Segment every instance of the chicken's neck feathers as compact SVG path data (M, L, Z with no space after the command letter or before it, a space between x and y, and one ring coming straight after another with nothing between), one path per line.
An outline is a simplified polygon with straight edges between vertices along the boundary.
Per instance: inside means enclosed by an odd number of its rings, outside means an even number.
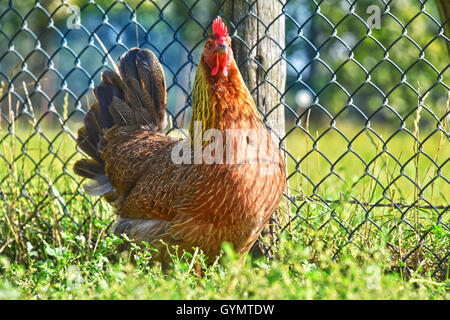
M193 109L190 128L190 136L194 138L194 123L197 121L201 122L202 128L202 133L209 129L217 129L222 131L235 128L247 129L262 124L259 113L234 61L232 62L228 73L228 77L212 76L208 66L200 59L199 66L195 78L193 92Z

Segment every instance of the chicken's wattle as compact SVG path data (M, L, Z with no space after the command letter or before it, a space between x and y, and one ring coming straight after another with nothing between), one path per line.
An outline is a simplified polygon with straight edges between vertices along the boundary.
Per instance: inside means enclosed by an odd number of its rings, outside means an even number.
M216 63L214 67L211 72L211 75L214 76L218 73L219 69L221 69L224 76L228 76L228 71L227 67L228 61L229 60L228 57L227 53L217 53L216 56Z

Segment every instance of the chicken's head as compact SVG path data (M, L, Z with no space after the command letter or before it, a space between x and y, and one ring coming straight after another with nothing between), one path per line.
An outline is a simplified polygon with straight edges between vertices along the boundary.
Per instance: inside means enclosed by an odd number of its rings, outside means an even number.
M204 60L211 70L211 75L214 76L220 74L224 76L228 76L228 69L231 63L233 55L231 47L231 40L228 35L226 27L219 16L214 21L212 27L213 32L206 41L204 49L202 56Z

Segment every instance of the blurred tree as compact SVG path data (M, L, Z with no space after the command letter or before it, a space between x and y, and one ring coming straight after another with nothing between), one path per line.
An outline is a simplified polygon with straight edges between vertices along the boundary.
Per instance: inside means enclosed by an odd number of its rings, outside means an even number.
M338 119L350 116L365 118L352 107L358 107L366 116L374 115L374 120L385 124L389 122L398 127L400 122L395 112L405 116L417 106L418 97L416 91L423 95L429 93L425 104L438 118L442 117L447 94L449 76L445 72L450 60L445 49L446 42L439 34L438 10L434 1L420 1L404 0L391 2L387 5L383 1L361 0L352 2L346 1L332 0L328 1L309 1L307 8L304 3L295 10L294 6L300 2L293 1L288 4L286 51L288 60L287 103L293 110L295 106L295 92L305 88L318 98L316 107L312 109L311 119L328 119L327 111L335 115L350 103L351 107L348 114L345 110ZM367 8L376 4L380 9L380 29L370 29L367 22L371 14ZM423 122L435 123L433 115L425 116Z

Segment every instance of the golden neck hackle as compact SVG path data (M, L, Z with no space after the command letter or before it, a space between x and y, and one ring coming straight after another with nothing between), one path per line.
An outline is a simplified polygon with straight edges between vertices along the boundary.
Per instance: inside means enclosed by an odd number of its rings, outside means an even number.
M228 77L212 77L209 68L201 58L195 78L193 92L193 108L190 128L189 131L192 142L195 135L199 133L195 133L194 122L201 122L202 126L202 134L209 129L216 129L221 130L237 128L243 129L256 123L262 123L259 114L252 98L244 82L234 61L230 65Z

